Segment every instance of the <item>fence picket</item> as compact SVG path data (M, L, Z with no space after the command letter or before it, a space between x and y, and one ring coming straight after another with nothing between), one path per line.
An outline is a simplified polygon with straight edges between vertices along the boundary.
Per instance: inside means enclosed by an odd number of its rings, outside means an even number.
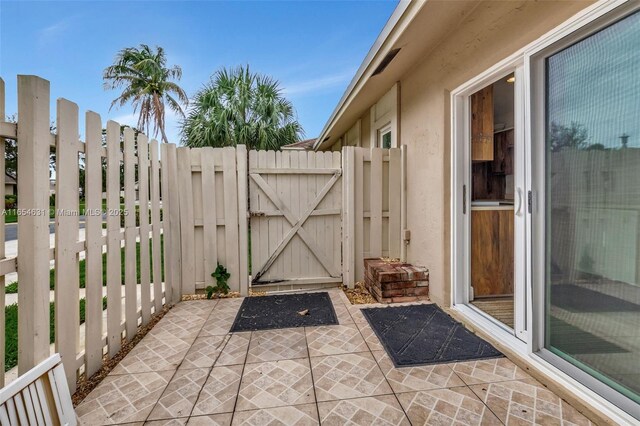
M102 151L102 126L100 116L93 112L87 112L85 120L86 131L85 164L85 235L86 247L85 268L86 281L85 346L86 376L90 377L100 369L102 362L102 288L103 284L102 257Z
M169 164L169 144L163 143L160 146L161 162L160 166L161 174L161 180L162 214L162 220L164 244L163 259L164 257L164 283L165 303L171 304L173 300L172 296L173 280L173 269L178 267L176 261L178 260L173 257L173 245L171 228L172 211L170 191Z
M107 146L107 200L106 204L107 212L107 314L107 339L109 356L113 357L121 348L122 293L121 282L120 199L120 125L113 121L108 121L106 134Z
M223 166L224 198L225 220L225 235L227 268L231 275L229 281L229 286L232 291L239 291L239 250L238 211L238 199L237 186L236 163L236 155L234 147L225 147L222 152Z
M170 198L170 204L171 208L169 229L171 233L171 259L172 265L171 270L172 276L171 280L172 286L170 300L167 296L167 303L177 303L181 298L183 291L181 284L182 270L183 266L187 269L192 258L184 257L181 238L186 238L181 231L181 215L179 195L179 182L178 169L177 150L174 144L167 144L168 180L168 194Z
M382 256L382 203L383 181L383 148L371 148L371 155L370 180L370 202L369 206L370 214L370 240L369 257L378 257Z
M248 178L247 171L247 154L246 145L239 145L236 147L237 169L238 206L239 246L239 282L240 292L242 296L248 296L249 289L248 274L249 276L248 265L249 261L248 240L248 193L247 182Z
M49 127L50 107L50 87L49 82L38 77L20 75L18 79L18 114L22 124L17 128L18 143L18 185L21 189L21 195L18 201L18 206L21 211L27 211L33 214L22 215L18 221L18 245L25 256L18 256L18 269L20 273L20 290L18 294L18 305L30 308L18 310L18 373L23 374L49 356L49 332L50 328L49 301L49 171L50 131Z
M203 223L203 257L205 286L212 285L215 281L211 275L216 268L218 256L217 249L217 214L215 204L216 191L215 178L215 169L213 152L214 148L203 148L201 154L202 193Z
M364 278L364 267L363 263L364 255L364 152L365 148L355 148L354 175L355 179L355 206L354 210L355 222L355 263L356 279L360 280Z
M400 149L396 148L389 149L389 172L388 187L387 191L389 195L389 224L388 228L389 236L389 257L394 258L400 258L401 231L400 226L401 202L401 193L400 189L401 181L401 154Z
M57 100L56 175L55 227L57 231L55 235L55 299L56 303L55 316L56 351L61 355L65 368L66 377L72 392L75 390L76 378L76 355L78 347L79 331L79 259L75 247L77 243L79 230L79 179L77 142L78 144L78 105L63 99Z
M160 168L158 152L158 142L154 139L149 143L150 153L150 161L151 165L150 170L151 204L152 247L152 268L154 293L153 304L155 313L158 313L162 307L162 254L161 233L162 225L161 221L160 192Z
M140 244L140 253L139 255L141 307L142 325L146 325L150 319L151 315L150 276L150 246L149 235L150 231L149 220L149 171L148 140L146 135L140 133L137 140L138 162L138 193Z
M0 387L4 387L5 381L5 348L6 344L5 335L5 316L3 313L0 317ZM5 199L5 183L6 177L5 154L6 142L4 138L0 137L0 194L3 200ZM0 122L5 120L5 81L0 77ZM0 274L0 312L5 313L5 276ZM0 241L5 242L5 215L0 215ZM5 244L0 244L0 260L4 260L6 256Z
M136 136L132 128L128 127L124 129L124 198L125 242L125 254L124 258L125 268L125 308L126 330L126 338L129 342L137 332L137 278L136 255L136 212L135 167L136 162L135 149Z
M185 294L195 294L195 263L194 220L194 207L192 187L191 160L190 149L186 147L181 147L177 149L177 159L179 186L180 231L182 260L183 259L181 280L182 284L182 292Z

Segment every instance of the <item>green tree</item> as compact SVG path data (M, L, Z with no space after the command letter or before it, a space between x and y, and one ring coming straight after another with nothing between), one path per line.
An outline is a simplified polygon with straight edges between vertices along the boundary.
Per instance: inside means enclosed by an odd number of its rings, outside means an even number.
M559 124L553 121L550 126L548 137L551 151L557 152L567 148L585 149L587 147L588 135L587 129L581 124L573 121L570 126Z
M142 44L138 47L125 48L118 53L113 64L105 69L103 76L106 89L122 89L121 94L112 102L111 107L116 105L122 106L128 103L133 104L134 112L139 113L137 128L148 133L152 126L155 137L160 130L163 142L168 142L165 130L165 104L181 116L185 117L180 103L188 106L188 98L184 90L175 81L181 80L182 70L178 65L167 67L164 49L156 46L155 51L146 44Z
M224 68L216 72L209 83L196 94L182 128L182 138L185 145L192 147L212 146L217 147L245 144L250 149L275 150L284 145L299 141L303 134L302 128L298 121L292 104L283 95L278 81L268 76L251 73L248 67L241 66L230 70Z

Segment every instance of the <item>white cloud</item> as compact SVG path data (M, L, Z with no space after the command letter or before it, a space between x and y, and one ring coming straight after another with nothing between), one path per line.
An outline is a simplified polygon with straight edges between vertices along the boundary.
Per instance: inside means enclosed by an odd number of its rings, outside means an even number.
M71 28L71 23L74 18L65 18L46 27L40 30L38 34L38 42L41 47L52 42L61 35Z
M349 69L349 70L336 74L313 79L296 82L284 86L283 92L287 95L297 95L315 93L328 89L346 85L351 80L355 73L354 69Z

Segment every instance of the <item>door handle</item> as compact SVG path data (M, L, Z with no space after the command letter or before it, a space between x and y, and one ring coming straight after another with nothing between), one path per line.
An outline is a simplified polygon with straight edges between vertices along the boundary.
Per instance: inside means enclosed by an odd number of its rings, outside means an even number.
M518 187L516 190L518 199L516 213L517 216L521 216L522 215L523 195L522 189Z

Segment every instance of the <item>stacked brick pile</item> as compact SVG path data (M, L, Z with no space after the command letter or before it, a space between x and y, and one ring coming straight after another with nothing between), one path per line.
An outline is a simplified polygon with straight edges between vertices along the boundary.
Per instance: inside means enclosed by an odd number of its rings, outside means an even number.
M407 263L396 261L391 261L379 258L364 259L365 279L365 286L378 302L385 303L411 302L421 300L428 300L429 288L429 273L426 267L414 266Z

